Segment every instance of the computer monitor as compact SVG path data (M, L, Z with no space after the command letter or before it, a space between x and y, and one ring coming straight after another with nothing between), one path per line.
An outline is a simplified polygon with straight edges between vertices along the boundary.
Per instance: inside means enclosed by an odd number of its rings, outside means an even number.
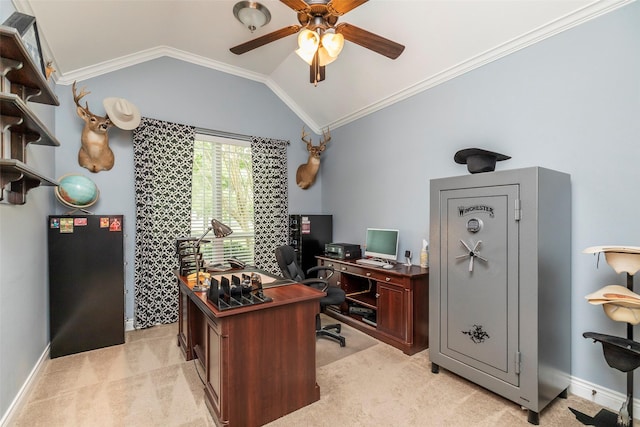
M380 258L386 260L397 260L399 230L391 229L367 228L365 254L364 252L365 257L369 257Z

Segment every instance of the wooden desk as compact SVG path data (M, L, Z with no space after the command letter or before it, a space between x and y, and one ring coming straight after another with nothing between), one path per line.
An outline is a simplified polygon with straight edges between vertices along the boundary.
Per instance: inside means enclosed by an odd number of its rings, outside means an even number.
M264 294L274 301L220 311L206 299L206 292L194 292L186 284L186 278L177 274L179 281L179 324L178 343L188 361L196 357L205 373L205 400L212 415L219 425L248 427L263 425L318 400L320 396L320 389L316 382L316 353L315 318L319 310L319 299L324 296L323 292L297 283L264 289Z
M342 287L346 294L346 302L339 307L329 306L325 313L335 318L411 355L428 348L429 322L429 292L428 269L417 266L406 266L400 263L396 264L393 269L384 269L368 265L359 264L351 260L340 260L317 255L318 265L334 266L335 273L330 280L333 285ZM375 313L376 322L368 323L362 315L350 312L349 307L361 307L369 309Z

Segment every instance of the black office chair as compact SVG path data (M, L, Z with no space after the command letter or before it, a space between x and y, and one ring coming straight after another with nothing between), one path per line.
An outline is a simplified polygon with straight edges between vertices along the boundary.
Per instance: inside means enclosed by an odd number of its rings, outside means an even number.
M277 261L283 277L315 288L324 291L327 295L320 299L321 312L328 305L337 305L342 304L345 300L345 293L341 288L329 285L328 279L333 275L334 271L333 267L327 266L318 266L310 268L307 272L307 275L317 273L318 277L307 278L301 268L297 263L295 250L290 246L279 246L275 251ZM330 337L339 341L341 348L345 346L346 342L344 337L340 335L341 329L341 324L321 325L319 312L316 318L316 336Z

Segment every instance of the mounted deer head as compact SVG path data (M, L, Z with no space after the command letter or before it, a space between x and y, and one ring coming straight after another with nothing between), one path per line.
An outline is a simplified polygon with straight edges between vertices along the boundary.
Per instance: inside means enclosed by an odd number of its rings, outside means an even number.
M306 145L309 155L307 163L300 165L297 170L296 177L296 181L299 187L303 189L309 188L315 181L320 165L320 155L325 149L327 144L331 139L330 130L323 131L323 137L318 146L313 146L310 138L306 139L308 136L303 125L301 140L306 143Z
M80 94L76 94L76 82L74 81L72 88L74 101L77 107L76 111L78 115L85 123L81 137L81 146L78 155L78 161L81 166L95 173L110 170L114 164L114 155L108 144L108 129L113 125L108 117L102 117L91 113L87 102L85 107L82 107L79 102L82 98L90 93L81 88Z

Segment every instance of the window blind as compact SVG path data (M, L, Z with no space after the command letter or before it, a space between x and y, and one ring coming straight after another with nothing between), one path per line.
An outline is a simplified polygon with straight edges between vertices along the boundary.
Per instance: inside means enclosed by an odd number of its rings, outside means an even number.
M191 218L191 236L200 237L209 226L212 218L216 219L230 227L234 232L226 238L216 239L212 231L207 235L201 245L201 250L208 263L221 263L231 257L237 258L249 264L254 264L254 226L253 181L250 142L246 141L197 133L194 145Z

